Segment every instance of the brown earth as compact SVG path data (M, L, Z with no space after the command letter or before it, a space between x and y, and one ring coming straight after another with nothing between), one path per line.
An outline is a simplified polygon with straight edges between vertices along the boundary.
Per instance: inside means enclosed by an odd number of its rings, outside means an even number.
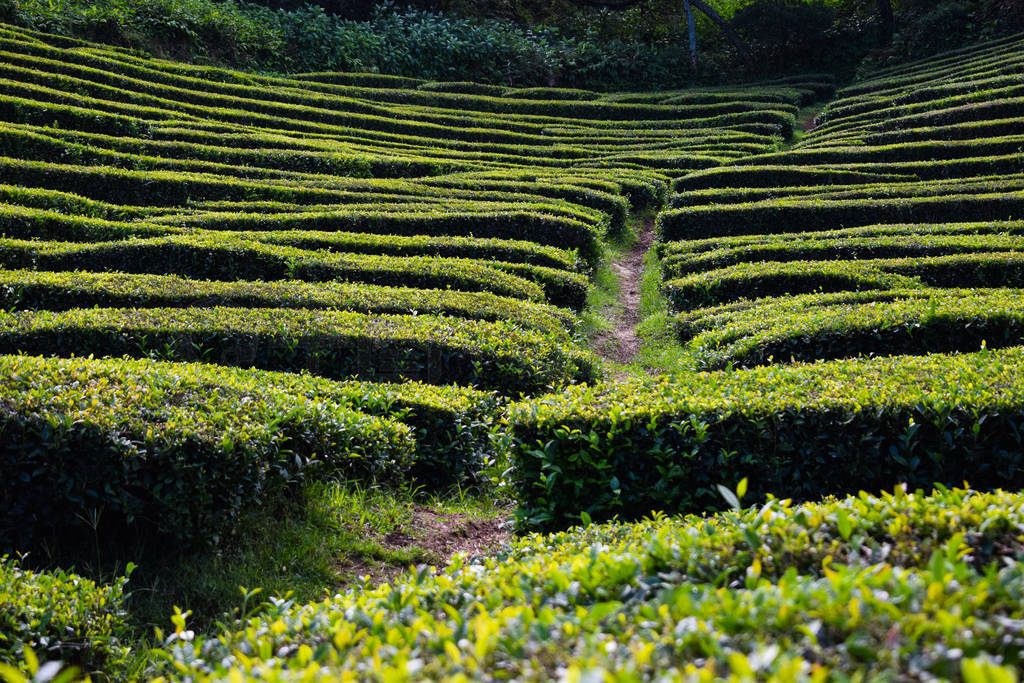
M414 518L409 527L417 535L411 536L401 532L393 532L385 536L383 545L398 548L414 545L425 550L436 559L439 564L445 564L456 554L482 555L491 554L510 541L512 536L508 522L502 518L492 519L482 519L455 513L440 513L427 507L417 507L414 511Z
M406 531L393 531L380 540L382 546L389 549L421 549L426 552L430 563L438 567L445 567L453 556L459 553L477 556L494 554L512 539L511 524L503 518L485 519L457 513L440 513L427 507L419 506L413 509L413 518L405 526ZM342 574L357 577L369 576L373 585L392 581L406 571L408 567L351 558L338 568Z
M593 343L597 351L603 358L619 364L628 364L636 359L642 344L635 331L640 319L640 284L644 268L644 259L654 240L654 222L652 218L645 222L635 245L620 258L612 262L611 266L620 283L620 295L612 331L599 333Z

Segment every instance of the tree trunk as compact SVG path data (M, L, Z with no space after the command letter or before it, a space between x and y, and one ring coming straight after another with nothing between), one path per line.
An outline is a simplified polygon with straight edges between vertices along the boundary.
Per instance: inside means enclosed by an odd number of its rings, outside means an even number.
M753 59L751 53L742 39L735 31L729 23L716 11L702 0L686 0L703 13L717 25L736 48L740 55L748 65L752 64Z
M877 5L879 17L882 25L882 45L886 47L890 46L893 38L895 22L891 0L877 0Z
M690 0L683 0L683 3L687 19L690 51L691 67L696 70L698 57L697 46L697 40L695 23L690 2Z

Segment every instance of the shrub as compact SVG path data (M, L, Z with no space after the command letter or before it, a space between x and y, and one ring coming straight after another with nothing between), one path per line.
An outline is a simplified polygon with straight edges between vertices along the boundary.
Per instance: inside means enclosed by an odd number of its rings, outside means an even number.
M213 545L246 508L293 493L297 484L310 477L400 481L410 464L415 442L407 426L327 402L277 390L273 385L234 387L230 381L210 382L181 366L0 356L3 401L0 414L3 449L0 458L0 536L6 549L47 547L57 558L88 557L93 544L122 558L141 547L145 552L176 546L193 548Z
M486 322L420 315L372 316L348 312L299 309L248 309L222 308L79 309L61 312L0 313L0 349L10 353L127 355L175 360L195 360L226 365L295 372L306 370L327 378L387 381L418 380L434 384L460 383L513 396L543 392L573 381L591 381L601 373L597 359L567 341L564 334L549 336L504 322Z
M673 181L672 189L676 192L711 188L756 187L805 186L810 187L896 181L908 181L914 178L910 175L902 175L845 171L829 168L803 168L784 165L758 165L747 167L727 166L696 171Z
M914 486L931 486L933 482L958 483L970 478L980 489L1024 485L1021 432L1024 422L1024 387L1020 380L1024 353L1019 348L969 354L851 360L805 365L772 366L743 371L687 374L601 387L580 387L513 406L509 418L513 436L520 521L529 528L561 528L578 522L582 510L592 519L638 518L655 510L679 512L723 507L716 486L750 478L752 500L760 500L769 492L784 498L807 499L862 490L879 491L903 480Z
M700 369L721 369L727 366L751 366L780 362L843 358L854 356L965 352L986 348L996 348L1024 343L1024 319L1021 315L1021 290L970 290L889 291L877 293L826 294L763 300L756 305L700 310L680 317L681 335L691 338L690 344Z
M638 524L593 525L550 536L528 535L496 558L458 558L444 571L419 570L382 587L366 585L311 605L278 600L250 619L220 626L215 634L183 641L179 633L170 634L162 650L169 660L162 670L170 680L212 681L233 678L295 679L314 669L320 676L407 675L410 661L422 678L509 676L516 679L547 678L556 661L571 679L594 670L642 679L664 676L685 679L731 675L795 680L812 668L827 678L897 678L918 671L934 677L1012 679L1021 658L1014 629L1024 568L1014 555L1022 505L1020 494L938 490L932 494L898 488L894 492L798 505L779 500L715 517L657 518Z
M137 273L176 274L192 278L270 280L299 280L309 282L345 281L389 286L488 292L535 302L543 299L544 291L539 285L475 260L420 257L398 257L357 254L335 254L267 244L237 238L200 235L81 244L53 242L0 240L0 263L8 267L30 267L51 270L88 269L96 271L117 270ZM576 280L569 279L567 287L578 284ZM569 278L574 274L552 271Z
M42 662L57 661L86 673L95 673L115 679L126 674L130 650L127 644L131 640L125 607L127 576L109 585L99 585L87 578L60 570L37 573L24 568L18 560L5 555L0 558L0 634L0 663L15 664L22 660L24 647L29 647Z
M769 200L744 204L716 205L664 211L658 218L659 237L665 241L700 238L734 234L773 233L833 229L885 222L915 221L922 222L1002 220L1018 218L1024 191L1002 193L862 200L829 200L795 199Z
M113 272L107 273L0 270L0 310L65 310L90 307L153 308L230 306L240 308L294 308L346 310L374 314L416 313L492 321L504 320L554 336L574 329L575 319L570 312L551 307L493 295L489 293L383 287L366 284L238 281L224 282L187 279L172 275L142 275Z
M663 270L675 276L757 262L826 261L846 261L835 265L839 267L876 266L886 267L884 263L856 263L863 260L913 258L980 254L990 252L1012 252L1024 250L1024 239L1017 235L993 234L942 234L940 226L933 226L933 230L917 234L909 233L878 234L867 236L832 237L823 235L798 237L791 234L782 239L766 236L741 244L730 245L727 239L722 241L722 248L711 248L689 253L682 251L669 252L663 261ZM952 224L951 229L967 227L962 224ZM1007 223L1000 226L1007 230L1013 228Z
M921 283L911 277L889 273L880 268L845 261L833 262L798 261L787 263L745 263L696 273L664 283L665 292L677 309L689 309L715 305L736 300L817 292L834 292L921 287Z

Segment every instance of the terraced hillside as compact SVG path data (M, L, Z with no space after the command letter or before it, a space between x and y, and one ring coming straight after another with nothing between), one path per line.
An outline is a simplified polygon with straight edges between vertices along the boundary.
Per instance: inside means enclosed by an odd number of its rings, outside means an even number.
M797 106L829 86L786 83L719 92L609 98L582 91L516 90L365 75L313 74L297 79L264 77L143 58L135 53L6 27L0 28L0 352L3 357L3 412L8 442L0 491L0 536L19 549L77 534L91 511L104 510L102 526L112 538L130 528L202 546L262 493L308 477L403 482L434 487L473 483L497 457L489 432L505 402L600 378L603 367L577 334L577 318L607 238L628 231L631 217L660 205L673 179L774 148L792 125Z
M516 407L521 514L537 526L560 526L577 519L584 490L593 517L640 516L651 510L697 510L722 504L714 485L747 477L758 494L813 498L825 492L877 491L899 480L927 487L935 481L984 487L1024 485L1021 382L1024 299L1024 39L1016 37L878 73L841 91L817 118L817 125L790 149L750 156L674 179L667 209L658 216L658 249L665 293L674 309L674 328L682 349L673 375L619 386L580 387Z
M517 498L520 529L573 529L523 537L495 558L458 557L443 571L422 567L386 585L364 583L316 604L281 597L252 608L246 588L240 615L197 635L181 610L139 666L144 676L183 681L405 679L630 680L1015 680L1022 656L1024 501L1017 492L947 489L966 480L979 489L1024 488L1024 106L1024 36L873 74L838 93L805 136L786 147L795 112L829 91L819 77L716 90L614 94L424 82L373 75L310 74L289 80L169 63L110 48L0 26L0 194L0 456L0 548L137 553L211 549L248 509L319 479L438 488L477 483L488 471L505 470ZM62 572L36 574L0 555L0 677L22 680L4 660L41 681L57 673L11 643L113 678L129 669L123 583L105 586ZM675 364L660 375L613 383L578 331L594 273L613 241L658 208L658 269L678 345ZM652 511L697 512L730 506L723 515L668 518ZM590 524L617 516L640 523Z

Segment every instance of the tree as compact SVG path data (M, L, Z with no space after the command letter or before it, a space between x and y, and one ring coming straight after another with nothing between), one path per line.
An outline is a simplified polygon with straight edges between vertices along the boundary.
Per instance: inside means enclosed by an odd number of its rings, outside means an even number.
M729 22L703 0L682 0L687 17L690 45L691 63L696 64L697 54L696 31L692 11L692 7L698 9L722 30L727 39L733 44L737 51L747 64L751 64L753 60L751 52L745 43L732 27ZM646 0L573 0L575 3L618 10L629 8Z
M893 9L891 0L877 0L878 13L882 26L882 42L885 47L891 45L894 33L895 23Z

